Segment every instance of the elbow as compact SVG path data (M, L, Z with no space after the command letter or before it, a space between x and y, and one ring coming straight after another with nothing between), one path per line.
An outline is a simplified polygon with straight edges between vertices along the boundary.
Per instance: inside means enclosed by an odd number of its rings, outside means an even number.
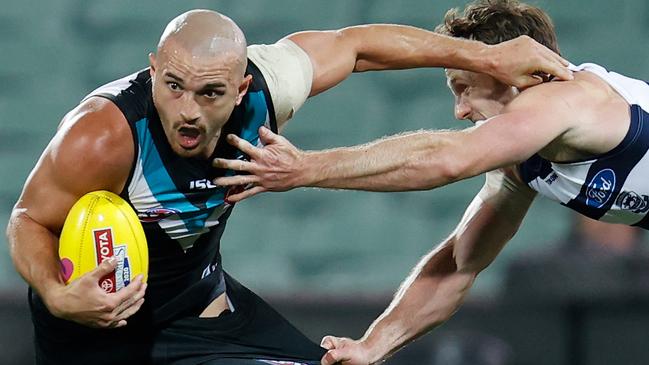
M22 209L14 208L8 221L6 229L5 234L7 241L8 249L9 253L12 258L14 257L15 245L15 239L17 232L20 223L19 223L22 218Z
M353 72L356 73L370 71L381 70L386 68L376 56L376 50L371 45L376 36L376 30L374 25L358 25L340 29L335 32L336 41L344 46L350 57L353 57Z
M465 162L452 157L442 158L438 162L437 168L439 172L440 178L439 178L441 185L445 185L451 183L461 180L466 177L466 172L467 170Z
M11 257L13 258L17 248L19 231L24 230L28 227L33 220L28 216L27 209L17 206L12 210L6 229L5 234L7 241L8 249Z

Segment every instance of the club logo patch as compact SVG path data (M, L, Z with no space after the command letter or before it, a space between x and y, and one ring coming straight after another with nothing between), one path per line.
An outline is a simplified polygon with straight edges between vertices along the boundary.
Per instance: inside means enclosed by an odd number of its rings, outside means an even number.
M138 212L138 217L140 221L144 223L157 222L180 212L179 210L171 208L151 208L143 212Z
M628 210L638 214L646 213L649 209L649 196L645 195L641 195L636 193L632 191L623 191L617 198L615 203L623 210Z
M614 171L610 169L605 169L598 172L591 180L588 185L586 192L586 205L595 208L601 208L608 202L612 195L616 182L616 177Z

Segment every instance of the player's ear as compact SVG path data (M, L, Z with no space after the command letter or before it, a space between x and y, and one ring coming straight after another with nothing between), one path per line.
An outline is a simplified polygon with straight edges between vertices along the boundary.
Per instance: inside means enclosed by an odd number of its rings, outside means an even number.
M148 56L150 64L150 74L153 78L155 72L156 64L156 58L155 54L151 52Z
M238 90L238 94L236 102L236 105L239 105L247 92L250 84L252 81L252 75L248 75L246 76L245 76L242 82L239 86Z

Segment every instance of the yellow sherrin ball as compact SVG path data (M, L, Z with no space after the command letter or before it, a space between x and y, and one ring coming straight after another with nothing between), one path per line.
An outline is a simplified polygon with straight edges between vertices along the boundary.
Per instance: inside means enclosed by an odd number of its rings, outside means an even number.
M108 293L116 292L127 285L138 275L143 274L146 283L148 271L148 251L146 239L143 229L137 216L129 204L116 194L106 191L94 191L83 196L74 204L67 216L61 233L59 245L59 254L65 280L69 283L84 274L93 270L105 260L113 256L117 259L117 267L114 272L102 278L98 284Z

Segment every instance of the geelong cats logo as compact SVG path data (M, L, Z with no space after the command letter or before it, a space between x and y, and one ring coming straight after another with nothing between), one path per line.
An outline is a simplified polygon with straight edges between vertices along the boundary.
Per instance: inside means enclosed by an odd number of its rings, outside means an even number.
M621 209L625 210L629 210L635 213L646 213L649 209L649 196L645 195L641 195L636 193L632 191L624 191L616 198L616 203Z

